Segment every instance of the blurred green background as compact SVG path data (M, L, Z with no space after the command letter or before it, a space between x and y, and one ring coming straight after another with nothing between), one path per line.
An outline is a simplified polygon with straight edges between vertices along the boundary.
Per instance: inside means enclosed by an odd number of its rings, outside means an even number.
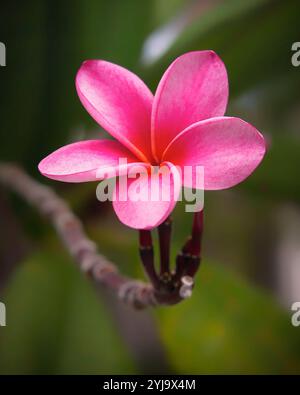
M239 116L255 125L268 139L269 151L260 168L243 184L228 191L206 193L205 210L204 257L192 298L177 306L136 313L122 306L106 293L100 299L89 283L79 272L64 250L51 227L20 199L0 189L0 301L5 302L7 310L7 327L0 327L0 373L44 374L151 373L300 373L300 327L291 326L291 304L300 299L300 185L298 172L300 167L300 69L291 65L292 44L300 39L299 22L300 4L298 0L192 0L29 0L25 2L2 1L0 8L0 40L7 46L7 67L0 67L0 160L18 162L34 177L50 185L72 205L101 251L118 264L121 271L139 278L144 277L138 257L137 233L118 222L109 204L100 204L95 197L95 184L62 184L41 178L37 170L38 161L63 144L105 134L80 105L74 86L74 77L82 61L91 58L106 59L133 70L154 90L164 70L174 58L189 50L214 49L227 65L230 85L230 100L227 114ZM179 204L174 213L173 257L189 233L192 217Z

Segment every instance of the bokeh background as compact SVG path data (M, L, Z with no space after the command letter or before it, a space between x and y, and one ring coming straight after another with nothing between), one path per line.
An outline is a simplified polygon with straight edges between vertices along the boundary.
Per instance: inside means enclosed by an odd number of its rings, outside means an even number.
M205 229L203 245L203 259L192 298L179 305L142 312L134 312L116 302L115 298L105 292L101 298L74 265L49 224L19 198L0 188L0 301L5 302L7 310L7 327L0 327L0 373L44 374L151 373L300 373L300 327L291 326L291 303L300 300L300 88L300 69L291 65L292 44L300 39L299 23L300 5L299 0L72 0L30 0L24 1L0 1L0 40L7 46L7 67L0 67L0 160L20 163L34 178L50 185L68 201L102 251L119 266L121 271L137 278L144 278L138 256L137 233L118 222L109 204L100 204L95 197L96 184L63 184L41 178L36 165L46 155L62 145L78 140L106 135L81 106L74 87L74 77L82 61L91 58L101 58L120 64L136 72L154 90L165 68L177 56L189 50L213 49L221 56L227 67L230 84L230 103L226 114L239 116L255 125L268 139L269 151L261 166L246 182L228 191L205 193ZM192 217L179 204L174 214L173 257L189 234Z

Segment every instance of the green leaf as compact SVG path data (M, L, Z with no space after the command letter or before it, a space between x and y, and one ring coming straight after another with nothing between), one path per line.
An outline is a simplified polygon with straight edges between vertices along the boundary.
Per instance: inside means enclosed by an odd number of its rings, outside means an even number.
M299 330L291 325L291 317L274 304L271 298L258 289L250 286L227 269L217 265L204 261L201 268L193 295L189 300L173 308L160 309L159 318L161 322L161 334L167 348L169 357L174 369L181 374L230 373L261 374L300 373L300 343Z

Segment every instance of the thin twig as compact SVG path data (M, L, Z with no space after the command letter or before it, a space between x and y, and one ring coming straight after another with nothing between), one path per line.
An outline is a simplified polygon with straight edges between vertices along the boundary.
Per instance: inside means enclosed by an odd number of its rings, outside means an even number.
M41 215L49 219L67 249L78 265L80 269L89 276L96 286L103 285L111 290L124 302L136 308L142 308L165 304L172 304L177 303L184 299L185 295L161 294L150 284L128 278L119 273L117 267L104 256L99 253L95 244L87 236L80 221L70 209L68 205L50 188L36 181L28 175L20 168L14 164L2 163L0 166L0 183L17 193L38 210Z
M151 285L130 279L120 274L115 265L110 262L107 258L97 252L97 246L87 236L80 221L61 198L56 195L54 191L34 180L18 167L12 164L0 164L0 182L20 195L29 203L33 206L44 216L50 220L67 249L79 266L81 270L87 274L96 284L100 283L114 291L119 297L123 301L135 307L140 307L153 306L158 304Z

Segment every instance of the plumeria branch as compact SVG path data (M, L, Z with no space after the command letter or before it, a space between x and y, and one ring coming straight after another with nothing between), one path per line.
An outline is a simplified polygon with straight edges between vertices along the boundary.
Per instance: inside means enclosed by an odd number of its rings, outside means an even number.
M66 248L84 273L93 281L96 286L102 285L110 289L124 302L136 308L143 308L151 306L175 304L190 296L193 285L194 270L188 270L191 266L189 260L192 253L188 251L181 254L183 267L177 273L178 266L177 264L175 273L171 273L169 267L170 231L171 223L169 219L159 228L160 240L160 246L166 248L165 252L161 254L161 271L159 276L155 270L151 231L140 231L140 255L146 272L152 284L145 283L125 277L118 271L117 267L98 251L95 243L88 238L80 221L65 202L50 188L36 181L28 175L20 168L14 164L2 163L0 167L0 183L17 193L38 210L40 214L50 220ZM200 239L198 221L195 218L192 237L192 245L196 246ZM169 273L168 281L166 281L165 273Z

